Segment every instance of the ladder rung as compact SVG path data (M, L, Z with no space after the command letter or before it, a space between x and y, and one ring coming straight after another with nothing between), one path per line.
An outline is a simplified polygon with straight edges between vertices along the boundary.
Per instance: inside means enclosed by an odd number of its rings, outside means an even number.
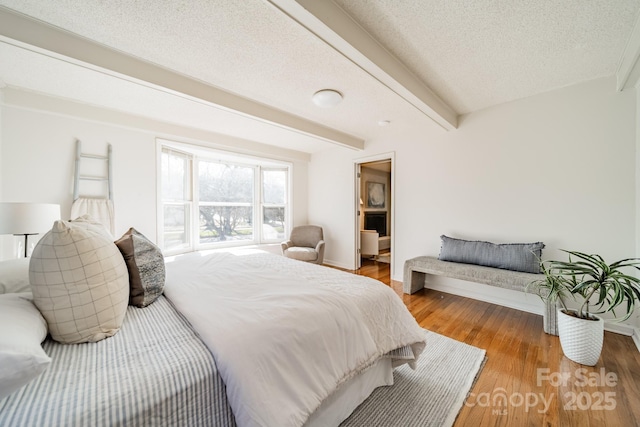
M108 179L108 178L92 176L79 176L79 179L82 180L102 181L107 181Z
M112 159L112 148L111 143L107 145L107 156L92 154L82 153L81 142L80 140L76 139L74 183L73 201L77 200L80 196L80 181L86 181L107 182L108 200L113 200ZM107 170L106 175L99 172L99 175L80 175L81 162L83 158L86 159L94 159L100 161L106 161Z
M80 156L84 158L98 159L101 160L108 160L108 157L104 156L89 154L81 154Z

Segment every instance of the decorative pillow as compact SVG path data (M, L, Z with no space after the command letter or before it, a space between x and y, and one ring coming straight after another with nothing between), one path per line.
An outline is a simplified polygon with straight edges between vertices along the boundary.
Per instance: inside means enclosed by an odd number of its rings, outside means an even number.
M30 299L31 293L13 293L0 295L0 400L22 387L41 374L51 362L50 357L46 354L41 345L47 334L47 323Z
M115 242L125 261L128 270L130 291L129 304L140 307L144 307L152 303L162 294L165 281L165 267L163 254L160 249L143 235L133 228L130 228L122 237Z
M0 263L0 294L9 293L30 292L29 273L29 258L20 258L1 262Z
M498 244L482 241L470 241L452 238L443 235L441 236L442 244L439 259L445 261L473 264L510 270L532 273L540 273L539 261L542 255L542 249L546 246L541 242L532 243Z
M88 224L77 224L73 222L56 221L51 229L38 243L34 249L31 259L29 273L34 302L47 321L52 338L62 343L95 342L114 335L121 326L127 309L129 293L127 269L121 254L115 244L105 236L98 227Z

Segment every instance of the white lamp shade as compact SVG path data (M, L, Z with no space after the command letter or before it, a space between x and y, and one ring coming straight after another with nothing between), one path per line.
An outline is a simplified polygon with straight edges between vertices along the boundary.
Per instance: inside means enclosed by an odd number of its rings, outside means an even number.
M36 234L50 230L54 222L60 219L60 205L56 204L32 203L24 203L2 202L0 205L0 234Z

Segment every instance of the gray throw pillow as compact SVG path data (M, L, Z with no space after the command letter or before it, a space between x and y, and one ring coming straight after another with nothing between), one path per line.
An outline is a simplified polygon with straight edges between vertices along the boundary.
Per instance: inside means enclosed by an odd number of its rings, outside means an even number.
M122 237L115 242L116 245L122 254L128 270L130 291L129 298L129 304L139 307L144 307L155 301L163 292L165 280L165 268L163 255L160 249L143 235L133 228L130 228Z
M540 273L539 259L541 258L542 250L545 246L543 242L527 243L498 244L482 241L470 241L453 238L441 235L442 244L439 259L445 261L464 263L530 273Z

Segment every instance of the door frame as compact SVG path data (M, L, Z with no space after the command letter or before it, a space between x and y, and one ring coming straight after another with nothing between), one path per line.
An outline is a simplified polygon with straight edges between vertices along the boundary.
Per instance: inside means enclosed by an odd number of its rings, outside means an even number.
M360 176L362 164L383 161L390 161L391 165L390 182L390 207L389 212L391 216L390 223L390 231L391 235L390 244L391 257L390 262L390 275L393 279L395 262L395 211L395 151L392 151L354 159L354 184L355 188L354 207L355 228L354 243L354 264L358 270L361 266L361 262L360 249L361 245L360 236L360 217L363 213L360 206L360 200L363 196L360 191L361 187L361 180Z

